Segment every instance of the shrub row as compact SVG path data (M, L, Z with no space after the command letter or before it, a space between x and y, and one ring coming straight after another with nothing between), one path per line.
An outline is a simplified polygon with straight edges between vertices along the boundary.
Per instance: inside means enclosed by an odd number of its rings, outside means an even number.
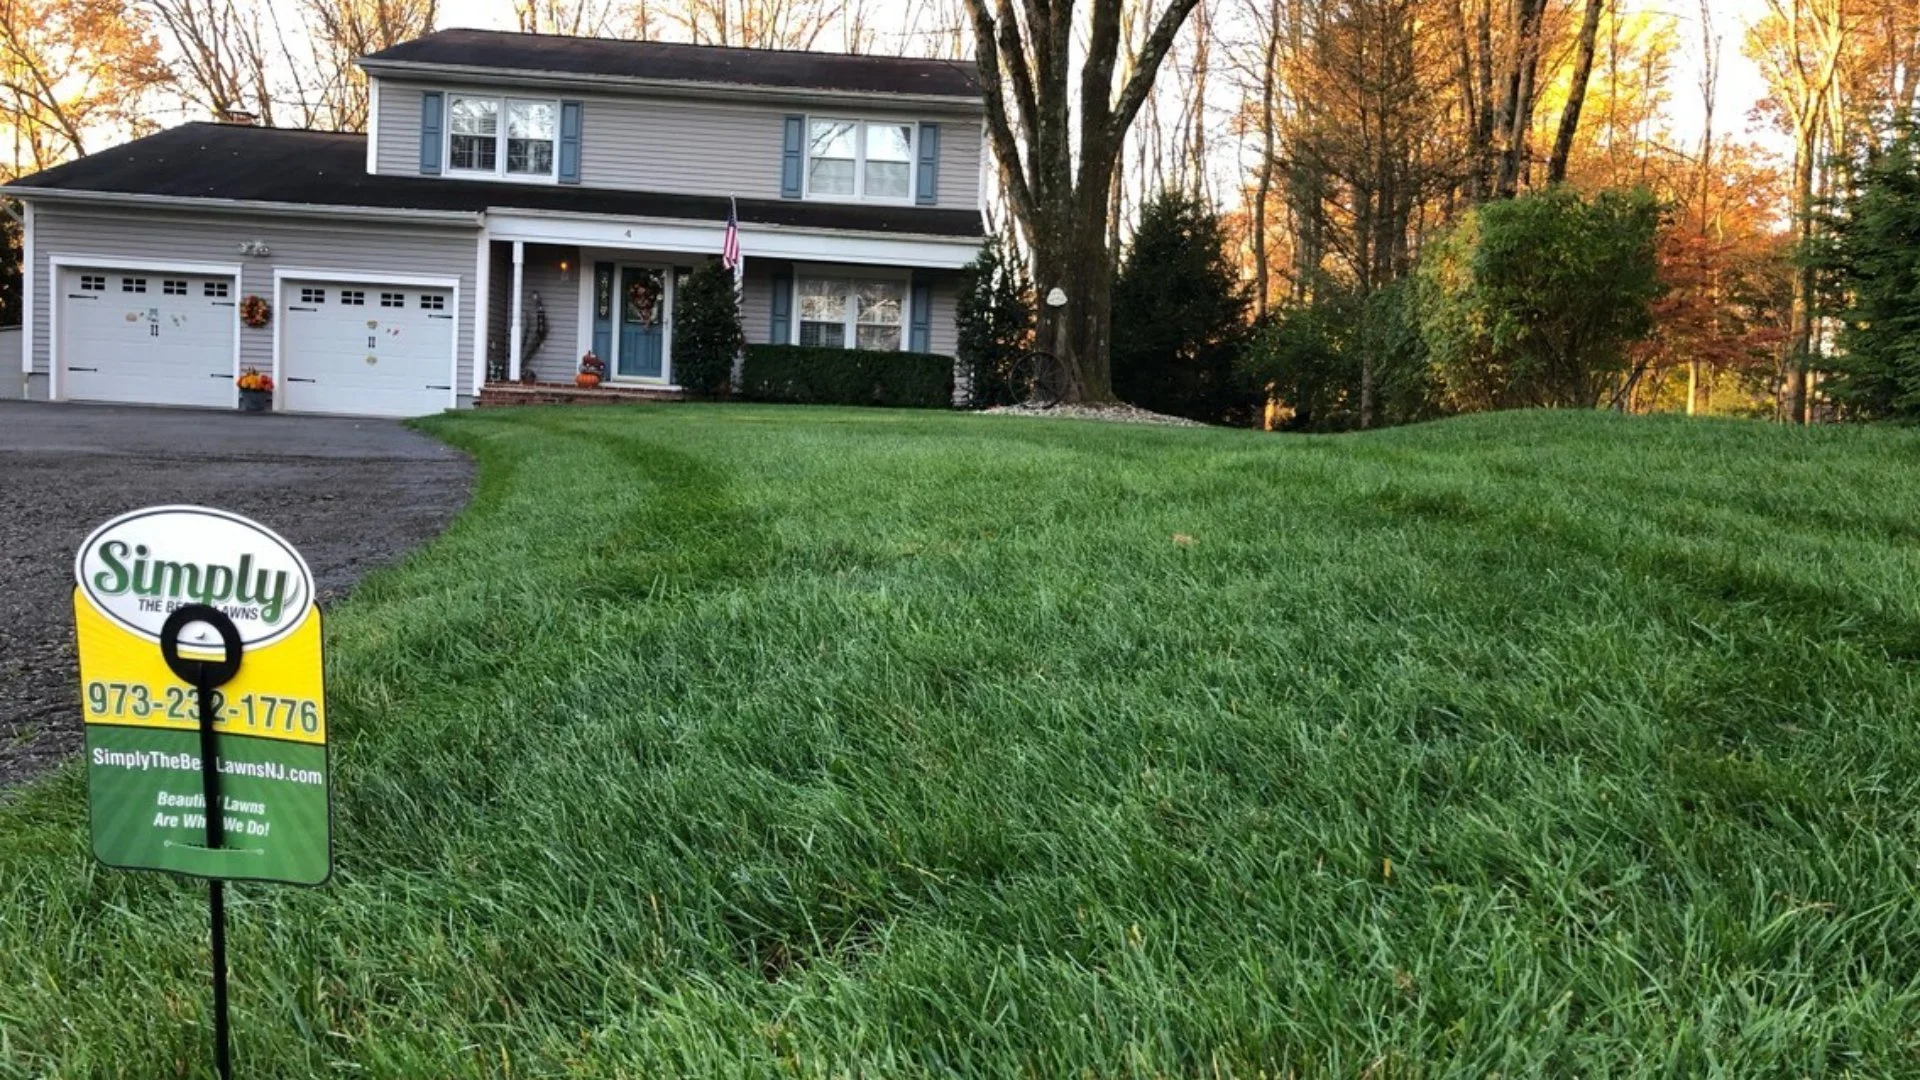
M780 345L754 345L747 348L740 393L747 399L770 402L935 408L951 408L953 387L953 358L937 354Z

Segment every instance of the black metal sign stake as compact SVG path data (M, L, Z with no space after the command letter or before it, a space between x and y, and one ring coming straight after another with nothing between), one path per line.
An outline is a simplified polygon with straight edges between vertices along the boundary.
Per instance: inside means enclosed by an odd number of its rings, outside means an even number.
M224 846L224 830L214 726L218 716L215 698L216 688L232 680L241 666L242 646L238 629L227 615L208 605L189 605L173 611L163 626L160 645L167 664L176 675L194 686L197 698L207 848L217 850ZM230 1080L231 1068L223 880L212 877L209 882L213 993L217 1075L223 1080ZM210 625L222 639L222 659L218 661L184 659L180 654L180 635L189 624Z

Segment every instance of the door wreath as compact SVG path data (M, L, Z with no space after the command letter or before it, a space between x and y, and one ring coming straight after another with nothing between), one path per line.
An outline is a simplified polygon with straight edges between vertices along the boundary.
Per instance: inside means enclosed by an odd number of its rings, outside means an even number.
M256 294L249 294L242 300L239 311L242 323L249 328L263 328L270 322L271 308L267 301Z
M660 319L661 286L656 273L640 273L628 284L626 293L627 321L645 327L657 326Z

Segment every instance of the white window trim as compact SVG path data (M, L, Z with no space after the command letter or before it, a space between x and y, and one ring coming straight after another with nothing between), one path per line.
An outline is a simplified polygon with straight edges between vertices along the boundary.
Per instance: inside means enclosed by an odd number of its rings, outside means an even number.
M896 351L909 352L913 322L913 292L911 271L903 272L890 268L855 268L822 264L796 264L793 268L789 309L789 345L799 345L801 333L801 280L825 278L846 281L854 286L867 281L898 282L902 287L902 320L900 326L900 343ZM857 297L854 289L850 288L843 318L845 349L858 349Z
M558 98L519 96L495 93L446 91L444 101L442 156L444 176L470 179L485 179L509 183L558 184L561 144L562 100ZM516 103L549 104L554 108L553 167L548 174L508 173L507 168L508 113L510 105ZM453 130L453 104L456 99L491 100L497 107L495 168L489 170L456 168L452 162L451 141L456 134Z
M805 199L822 201L892 205L913 205L918 195L917 187L920 146L920 122L902 117L858 117L827 115L807 115L804 119L802 147L802 192ZM811 129L815 122L849 123L855 125L854 192L850 194L828 193L814 193L811 184ZM870 196L865 194L866 139L868 125L903 125L909 130L908 173L908 191L904 197Z

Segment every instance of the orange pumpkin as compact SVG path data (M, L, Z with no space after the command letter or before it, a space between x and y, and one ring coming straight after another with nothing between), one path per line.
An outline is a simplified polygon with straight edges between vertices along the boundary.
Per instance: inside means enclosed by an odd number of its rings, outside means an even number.
M581 373L576 376L576 386L585 388L597 386L601 381L599 375L590 373Z

